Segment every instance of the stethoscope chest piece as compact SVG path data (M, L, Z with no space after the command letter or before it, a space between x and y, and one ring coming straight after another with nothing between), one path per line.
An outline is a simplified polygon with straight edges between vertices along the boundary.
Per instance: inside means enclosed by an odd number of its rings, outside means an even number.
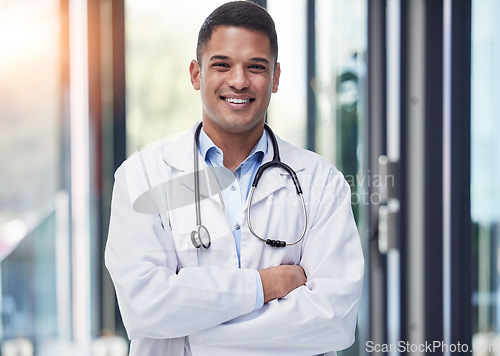
M196 248L198 248L202 246L205 248L209 248L211 244L211 240L210 235L207 229L204 225L199 225L195 231L194 229L191 233L191 240L193 244Z

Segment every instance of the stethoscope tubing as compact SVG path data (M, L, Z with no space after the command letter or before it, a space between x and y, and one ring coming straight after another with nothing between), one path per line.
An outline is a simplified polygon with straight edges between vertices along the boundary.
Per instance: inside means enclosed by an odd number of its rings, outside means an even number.
M202 124L200 123L197 128L195 133L194 148L193 152L194 158L194 184L195 198L196 220L196 230L191 231L191 238L193 245L197 248L202 246L207 249L211 246L211 238L207 228L202 224L201 214L200 193L199 169L198 156L197 154L198 150L198 140L199 134L201 130ZM203 232L206 232L206 236L208 237L208 242L203 240Z
M247 224L252 235L269 245L275 247L283 247L297 244L299 242L304 238L307 228L307 214L301 186L296 174L294 170L286 164L282 162L280 158L278 145L276 137L270 127L265 123L265 128L269 134L273 147L273 157L272 161L264 163L259 168L252 183L247 205ZM264 238L258 235L253 228L251 221L251 209L250 209L253 198L254 192L265 170L273 167L279 167L288 173L291 177L301 204L304 224L302 232L299 238L292 242L287 242L279 240Z
M194 179L195 202L196 210L196 225L198 226L202 225L201 222L201 214L200 199L200 195L199 168L199 164L197 155L198 149L198 142L197 144L198 139L195 139L194 142ZM202 125L200 124L197 128L195 133L195 137L199 137L200 132Z
M256 187L252 185L249 195L247 206L247 224L252 235L262 241L269 245L276 247L282 247L294 245L301 241L304 237L307 229L307 217L305 204L302 192L298 194L302 209L302 215L304 223L302 232L299 238L292 242L288 242L277 240L267 239L260 236L255 232L251 223L251 210L250 208Z

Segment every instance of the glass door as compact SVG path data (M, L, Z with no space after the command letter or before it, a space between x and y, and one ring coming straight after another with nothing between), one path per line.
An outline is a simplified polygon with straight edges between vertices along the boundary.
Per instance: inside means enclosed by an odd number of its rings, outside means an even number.
M68 215L68 188L64 182L66 165L64 165L66 124L63 109L68 105L65 94L67 84L65 59L67 49L62 44L67 36L64 11L65 2L56 0L0 0L0 312L0 354L17 353L17 349L51 353L61 344L70 343L72 329L70 290L71 258L69 246Z
M500 349L500 210L500 186L498 180L500 173L500 142L498 138L500 131L500 123L497 105L500 101L500 92L497 87L500 80L499 60L500 56L500 40L498 36L500 29L500 2L492 0L472 0L472 66L471 89L471 217L473 225L472 263L473 267L472 276L473 291L472 302L473 315L472 319L473 343L482 346L488 345L495 348L497 353Z
M315 75L309 84L313 89L315 105L314 139L315 151L330 160L344 175L351 188L351 203L366 256L368 251L369 231L368 224L369 206L379 199L378 192L370 193L375 178L368 169L368 135L367 90L368 2L364 0L345 1L341 0L315 0ZM369 277L366 272L364 293L358 316L358 326L355 344L338 354L344 355L359 355L363 353L368 335L368 286Z

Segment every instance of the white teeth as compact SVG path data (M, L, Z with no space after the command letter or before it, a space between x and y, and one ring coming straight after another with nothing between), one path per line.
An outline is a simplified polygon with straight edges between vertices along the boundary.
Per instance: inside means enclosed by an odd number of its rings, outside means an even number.
M241 104L245 103L249 103L250 101L250 99L243 99L229 98L225 98L224 100L230 103Z

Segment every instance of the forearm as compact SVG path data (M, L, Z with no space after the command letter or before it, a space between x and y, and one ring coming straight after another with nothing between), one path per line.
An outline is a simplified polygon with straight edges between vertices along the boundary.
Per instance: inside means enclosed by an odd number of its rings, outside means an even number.
M304 270L300 266L294 265L282 265L259 270L259 273L261 278L264 296L264 304L275 299L282 298L293 290L306 283L306 278Z
M177 274L163 267L156 267L141 275L118 276L114 267L108 266L114 278L119 304L126 329L131 339L142 337L163 339L184 336L212 327L252 311L255 305L255 275L253 270L245 270L223 271L218 268L202 267L184 268Z

